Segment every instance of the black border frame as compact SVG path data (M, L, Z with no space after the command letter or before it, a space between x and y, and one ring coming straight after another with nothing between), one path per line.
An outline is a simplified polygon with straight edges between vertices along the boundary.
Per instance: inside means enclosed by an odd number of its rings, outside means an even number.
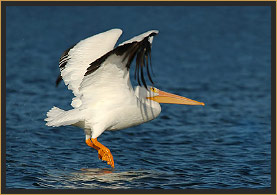
M205 193L212 194L276 194L276 1L24 1L2 1L1 6L1 82L1 142L1 194L147 194L183 194L187 193L192 194L201 194ZM179 189L165 189L161 190L153 189L149 190L141 189L114 190L106 189L7 189L6 186L6 112L6 6L270 6L271 8L271 188L267 189Z

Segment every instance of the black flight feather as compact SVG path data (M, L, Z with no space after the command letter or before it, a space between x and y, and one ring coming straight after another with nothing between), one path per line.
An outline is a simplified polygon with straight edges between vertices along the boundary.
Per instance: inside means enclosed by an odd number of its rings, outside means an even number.
M131 43L127 43L123 45L117 47L91 63L87 69L87 71L84 76L86 76L92 73L97 70L106 59L111 55L115 54L119 56L125 55L124 56L122 62L126 60L127 58L126 67L129 70L132 62L136 56L135 78L136 79L137 79L139 85L141 86L141 81L140 83L141 80L145 88L147 88L146 82L144 76L144 72L143 70L146 65L147 73L147 75L151 83L154 84L148 66L151 66L151 71L154 71L152 70L151 61L151 44L149 41L149 37L156 36L154 35L158 34L153 32L142 40L138 42L139 41L135 41Z
M59 62L59 66L61 72L65 67L69 59L70 59L68 54L69 52L76 44L72 46L66 50L65 50L61 56ZM58 86L62 79L61 73L57 78L56 81L56 87Z

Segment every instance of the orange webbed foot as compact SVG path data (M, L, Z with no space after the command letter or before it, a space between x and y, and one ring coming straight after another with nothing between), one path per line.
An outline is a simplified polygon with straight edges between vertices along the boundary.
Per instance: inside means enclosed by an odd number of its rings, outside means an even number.
M111 166L113 168L114 168L114 164L113 157L109 149L107 148L102 149L102 148L98 150L98 155L99 159L101 159L103 161L107 161L107 164Z
M113 157L109 149L103 145L99 142L98 143L97 138L90 138L92 139L88 139L86 140L87 146L88 144L91 148L92 147L98 151L98 155L99 159L103 161L107 161L107 164L111 166L113 169L114 167L114 162Z

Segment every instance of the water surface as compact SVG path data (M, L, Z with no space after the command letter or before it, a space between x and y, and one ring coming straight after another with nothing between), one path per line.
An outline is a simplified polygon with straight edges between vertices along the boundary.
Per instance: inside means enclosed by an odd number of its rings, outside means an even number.
M271 148L270 61L270 7L150 7L81 7L7 7L6 80L6 188L43 189L106 189L231 189L242 188L265 189L271 186ZM62 52L80 40L111 28L121 28L124 32L118 42L126 40L136 35L152 29L158 29L161 33L155 37L152 49L152 57L155 86L163 90L203 102L207 106L162 105L162 112L158 118L148 123L121 131L105 132L99 137L99 141L111 149L115 162L114 171L98 159L97 152L86 145L83 129L69 126L54 128L45 126L44 118L47 111L54 105L66 110L70 109L70 100L73 94L62 84L55 89L55 80L59 74L58 61Z

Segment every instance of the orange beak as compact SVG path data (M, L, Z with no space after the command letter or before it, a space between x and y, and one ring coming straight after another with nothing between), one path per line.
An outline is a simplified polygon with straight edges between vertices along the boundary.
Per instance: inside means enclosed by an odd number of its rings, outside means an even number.
M157 96L151 97L147 97L147 98L157 102L160 103L178 104L193 105L200 105L204 106L205 104L203 102L199 102L194 100L192 100L188 98L180 96L166 92L159 90L159 95Z

